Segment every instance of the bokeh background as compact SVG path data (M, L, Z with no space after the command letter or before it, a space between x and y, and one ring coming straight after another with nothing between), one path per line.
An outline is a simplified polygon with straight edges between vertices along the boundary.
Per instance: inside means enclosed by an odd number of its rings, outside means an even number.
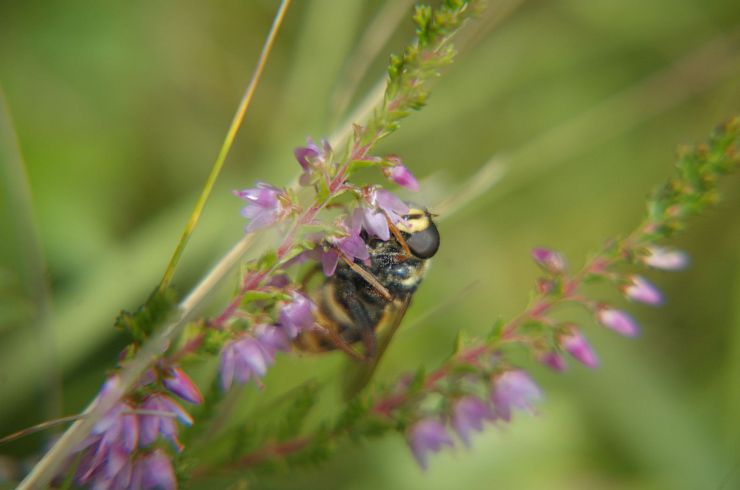
M6 113L0 128L0 436L83 407L94 395L126 338L111 327L118 310L138 306L158 281L217 152L277 7L277 1L166 2L162 1L103 2L72 0L0 3L0 79L24 161L16 162ZM483 334L496 318L509 318L525 306L537 272L528 255L534 245L560 249L576 268L608 238L628 232L640 221L646 194L670 174L676 146L705 139L712 127L740 109L740 3L735 1L669 0L607 2L490 0L488 12L462 37L459 61L438 81L427 109L410 117L380 150L399 154L425 185L420 200L432 206L447 196L466 192L467 179L493 157L500 157L502 176L497 184L440 224L444 244L379 373L388 378L423 364L432 367L445 358L458 331ZM567 375L555 375L531 363L527 365L547 394L537 416L522 414L509 426L479 434L471 451L459 449L434 456L429 472L420 472L400 436L392 435L359 446L344 442L333 459L321 467L245 477L249 488L718 489L740 489L740 179L736 175L722 185L726 200L672 243L692 254L692 267L681 273L647 273L669 298L663 308L628 306L644 328L641 337L631 341L601 330L577 312L603 366L590 371L572 363ZM244 223L231 190L262 180L285 186L298 172L291 151L309 136L326 137L338 128L347 112L381 78L388 55L411 38L410 1L297 1L290 9L248 117L175 280L183 293L241 236ZM330 384L342 359L282 359L266 380L268 395L296 385L296 369ZM49 432L0 447L0 467L28 464ZM234 278L211 302L215 311L225 300ZM599 289L596 294L625 306L616 293ZM258 390L247 389L247 400L263 396Z

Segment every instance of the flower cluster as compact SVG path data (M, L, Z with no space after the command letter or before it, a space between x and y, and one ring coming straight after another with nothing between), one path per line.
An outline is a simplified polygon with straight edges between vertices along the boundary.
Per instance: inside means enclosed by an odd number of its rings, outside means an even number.
M327 141L310 141L293 152L302 172L299 181L309 200L302 203L295 189L282 189L263 182L234 193L247 203L242 210L248 233L292 221L276 250L249 264L236 297L217 320L201 324L220 341L220 379L223 390L254 380L258 385L279 352L286 351L301 334L316 328L314 303L283 275L291 262L308 257L320 261L327 276L333 274L340 259L361 262L369 259L366 237L390 240L392 227L402 221L409 208L402 200L379 186L354 184L349 179L358 168L374 167L392 182L414 192L420 184L396 155L374 156L369 153L375 143L398 127L398 121L426 102L426 84L455 53L448 39L471 10L466 0L446 0L437 12L425 6L416 9L417 41L390 62L388 86L381 106L364 126L358 125L346 151L335 151ZM455 445L454 433L465 446L470 446L473 433L482 431L487 423L508 423L516 410L531 410L543 394L525 371L506 361L506 349L514 344L528 348L534 358L559 372L566 368L565 353L587 367L595 368L600 362L578 324L557 320L550 312L561 303L576 303L586 308L601 325L625 336L636 336L639 326L629 314L606 302L590 300L579 291L586 280L602 279L616 286L628 300L651 305L663 304L663 295L643 276L622 272L623 266L638 263L665 270L679 270L688 263L685 253L654 245L682 226L682 219L706 206L717 175L737 165L737 159L709 158L699 151L680 166L681 172L651 202L648 221L635 234L611 244L579 273L571 274L562 255L550 249L536 248L531 255L544 272L529 309L506 324L496 326L487 340L459 344L455 353L439 369L393 387L391 393L377 393L367 402L370 408L350 421L356 421L367 413L382 418L394 430L402 426L413 454L422 469L427 467L430 454ZM165 353L130 393L122 393L115 375L102 388L99 399L114 397L118 402L94 426L92 432L76 450L79 460L75 475L79 484L100 488L176 488L172 457L184 449L177 435L181 425L192 425L192 417L173 397L198 405L204 399L190 378ZM258 462L312 446L310 436L287 442L281 436L268 442L261 457L247 458ZM327 441L341 433L322 424L314 439ZM147 314L135 319L147 327L136 341L146 337L156 324ZM319 219L319 213L328 208L341 210L332 223ZM208 333L198 332L199 337L185 344L197 348Z
M410 190L418 190L418 182L397 156L393 155L384 158L367 156L368 147L354 149L352 162L339 163L334 160L334 150L325 139L319 145L309 138L306 145L295 149L294 154L301 169L300 185L314 190L314 201L307 207L301 206L293 194L264 183L258 183L256 187L234 193L248 202L241 214L250 220L245 231L249 232L276 224L295 216L298 223L320 224L314 217L320 209L334 203L341 196L348 193L355 197L354 209L341 205L345 211L336 218L332 226L325 226L323 231L306 237L301 246L306 247L291 260L295 263L308 259L319 261L326 276L333 275L339 260L366 262L370 256L363 234L385 241L391 238L391 226L398 224L408 211L408 206L398 197L379 186L356 186L349 181L354 169L365 166L375 166L392 181ZM278 311L273 321L264 321L264 315L249 322L250 327L229 329L230 339L221 349L220 370L221 386L226 391L234 382L242 384L253 379L259 384L278 352L288 350L289 344L303 332L317 328L314 319L315 306L307 296L292 288L288 279L281 284L269 283L273 303L278 303ZM250 313L240 310L238 298L216 323L221 326L238 317L242 318ZM245 278L240 294L244 296L249 292L260 288L260 281L269 277L266 272L259 280L251 281ZM278 250L278 255L284 254L294 246L295 237L288 235Z
M157 443L161 440L167 441L171 450L178 452L184 449L178 438L178 423L188 426L192 425L192 419L186 410L169 395L153 386L157 381L170 393L189 403L199 404L204 399L195 384L179 367L162 368L160 373L148 372L144 375L135 393L122 397L118 376L113 376L105 382L98 396L98 401L114 397L120 400L94 425L90 434L75 450L81 455L76 474L77 483L95 488L126 489L175 489L177 485L169 453Z
M446 447L453 447L454 443L445 424L448 423L466 447L471 447L471 433L482 431L486 422L504 421L510 422L513 410L531 410L536 402L542 397L540 389L523 370L513 369L493 375L487 400L471 395L460 396L452 404L451 411L442 418L435 416L421 418L411 426L407 433L407 441L417 462L422 469L427 469L429 453L437 452Z
M290 199L288 195L285 191L266 183L259 182L254 188L245 189L240 191L234 191L234 194L247 202L247 204L242 210L242 215L250 221L245 229L246 233L267 227L290 216L292 212Z
M224 390L228 390L234 382L242 384L250 380L258 382L266 373L268 368L274 361L277 352L288 351L290 344L300 333L314 328L315 323L314 318L315 305L303 294L296 291L291 291L289 300L282 302L279 311L278 322L272 325L266 324L258 324L246 332L241 332L223 347L221 352L220 369L221 385Z
M535 309L530 316L530 320L540 327L541 338L536 347L536 357L544 364L556 371L564 371L565 363L559 353L564 351L583 365L592 368L598 367L598 358L578 326L568 322L558 322L548 316L547 312L554 306L562 302L578 303L591 311L598 323L624 336L633 337L638 334L639 328L635 320L626 312L605 303L591 300L579 293L579 288L586 278L607 280L618 286L625 299L657 307L663 303L663 294L650 282L638 274L621 274L617 268L640 247L640 236L629 240L625 240L617 250L611 248L593 260L581 273L570 275L561 253L539 247L533 250L532 257L546 274L538 282L538 290L542 297L539 309ZM649 267L666 270L680 270L688 264L687 255L680 251L648 244L642 251L641 262Z
M309 138L306 146L295 148L294 155L302 170L299 182L301 186L314 188L316 194L328 201L347 191L353 192L356 196L359 205L357 218L350 212L343 226L344 242L351 241L358 231L360 223L372 235L384 240L389 239L388 222L396 223L407 210L406 204L390 193L376 186L360 187L348 182L355 167L333 161L333 150L328 141L323 140L320 147ZM276 224L296 215L302 210L295 197L285 190L260 182L255 187L233 192L235 195L247 201L247 205L242 209L242 215L249 220L246 231L250 232ZM389 180L411 191L416 191L419 187L417 180L397 156L393 155L384 158L368 156L359 152L356 157L361 160L363 166L377 166Z

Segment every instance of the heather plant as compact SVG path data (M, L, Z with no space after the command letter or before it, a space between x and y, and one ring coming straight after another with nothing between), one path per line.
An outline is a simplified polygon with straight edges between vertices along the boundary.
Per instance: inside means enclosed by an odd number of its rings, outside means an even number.
M254 409L244 416L245 398L261 397L274 366L300 354L293 348L300 336L315 331L328 334L326 326L316 322L315 287L303 280L309 269L331 278L339 264L348 264L361 273L371 254L366 243L371 236L383 241L398 239L396 226L404 223L410 204L396 194L399 187L409 192L424 191L424 184L400 155L378 151L378 143L400 128L401 121L426 105L433 82L456 57L455 38L481 8L476 1L446 0L436 7L422 5L414 8L415 40L401 52L391 57L383 94L366 117L352 121L352 130L343 137L328 140L314 136L295 149L291 164L299 175L294 185L258 182L234 190L234 198L241 200L245 236L190 293L182 299L170 282L251 97L251 85L204 191L160 284L137 311L121 313L115 324L130 340L110 369L95 400L30 473L23 488L32 488L54 479L60 485L77 485L95 488L177 488L198 480L250 472L254 475L307 465L320 465L333 457L342 441L360 442L392 433L406 440L411 454L422 470L434 464L431 454L460 445L475 448L475 433L509 424L518 411L547 412L543 391L530 371L537 362L559 373L568 369L567 357L591 369L599 366L599 356L587 338L590 329L604 328L626 338L639 335L639 308L600 297L599 283L618 291L629 302L659 307L664 301L663 293L644 276L645 268L679 271L689 264L688 254L671 246L667 241L719 201L719 180L739 167L740 120L733 118L720 125L705 143L680 149L673 175L648 197L646 216L632 232L610 240L579 269L573 270L562 253L548 248L534 248L530 255L541 271L526 309L511 319L491 322L486 335L460 334L447 359L431 370L408 365L394 381L361 385L331 411L325 408L332 387L323 382L306 382L271 402L265 410L280 414L278 423ZM239 268L233 294L211 314L203 314L199 308L207 295L235 265ZM346 378L362 363L363 347L337 346L347 358ZM256 236L274 240L249 260L241 257L255 248ZM586 311L590 321L572 313L573 307ZM380 295L391 295L377 284Z

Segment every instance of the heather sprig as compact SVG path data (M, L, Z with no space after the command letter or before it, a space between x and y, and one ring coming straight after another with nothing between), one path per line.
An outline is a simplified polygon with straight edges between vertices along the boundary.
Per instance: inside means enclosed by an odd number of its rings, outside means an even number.
M400 54L392 57L384 97L369 120L356 125L348 142L308 141L293 153L301 173L296 187L281 187L262 182L234 193L245 202L242 209L247 236L269 229L278 231L280 242L257 259L244 263L234 295L218 315L193 320L192 311L205 294L187 298L178 306L168 286L173 269L195 222L190 222L160 287L137 313L123 313L116 324L130 333L132 342L121 354L117 371L110 373L93 407L99 409L98 419L90 415L91 432L74 450L80 460L75 473L78 484L115 488L176 488L176 475L193 464L181 434L193 424L211 424L217 418L211 405L233 395L240 385L253 382L260 386L270 367L301 333L323 328L313 320L316 307L292 271L304 261L318 261L326 277L333 274L340 260L352 264L369 259L364 236L390 240L392 226L402 221L408 205L384 187L354 181L355 171L372 167L394 184L415 192L420 184L398 155L372 153L376 144L399 127L399 122L426 103L431 83L455 56L452 37L477 6L475 1L446 0L436 9L421 5L415 9L416 40ZM633 269L643 266L677 271L688 263L685 253L664 246L662 241L685 227L687 220L718 201L717 180L737 167L738 122L735 118L718 131L706 145L682 150L675 176L650 198L646 220L631 234L611 241L578 272L570 272L563 254L542 247L531 253L543 272L529 307L514 319L496 324L487 339L461 339L451 357L433 372L419 371L348 401L341 415L307 432L304 425L318 395L312 388L295 397L285 423L276 428L266 427L247 445L246 428L237 434L229 465L234 469L266 465L273 461L314 462L327 458L341 438L361 439L389 432L402 433L419 465L426 469L430 454L455 445L455 435L465 446L472 446L472 435L492 423L509 423L516 411L534 411L544 394L529 374L510 359L510 347L524 348L532 358L560 372L566 368L565 354L591 369L600 361L584 332L588 326L561 320L553 314L563 304L576 304L592 314L597 323L627 337L638 334L637 322L621 307L590 297L586 285L594 280L610 283L630 301L657 306L665 301L658 288ZM218 379L206 398L186 372L190 365L205 358L217 365ZM187 323L189 327L180 339L177 335ZM196 222L203 199L193 216ZM215 167L223 164L224 152Z
M172 275L227 154L253 92L255 82L264 65L266 50L236 116L208 181L159 287L136 313L122 313L116 324L131 334L132 342L120 355L118 372L110 375L101 396L87 409L85 416L57 444L27 480L27 485L47 481L62 458L74 452L82 455L77 483L118 488L175 488L171 459L184 449L178 437L179 424L192 425L192 416L170 396L174 395L194 405L203 403L203 396L179 364L202 355L219 353L221 387L225 392L235 384L261 379L279 351L287 350L290 340L304 330L317 327L312 319L313 304L283 272L292 264L317 254L329 273L338 260L366 259L367 250L359 234L363 231L387 241L390 237L389 226L398 222L407 210L406 204L381 186L356 184L350 180L357 169L374 166L393 183L415 191L418 187L417 179L396 155L373 155L371 151L379 140L396 129L400 120L422 106L428 94L428 83L439 74L439 69L453 60L454 51L447 41L472 10L473 1L446 1L435 11L424 6L416 8L417 39L401 56L392 58L385 98L367 123L355 126L355 132L345 150L337 153L327 140L317 146L312 140L294 152L302 172L298 186L310 192L299 195L300 188L281 188L264 182L234 193L246 202L241 214L247 219L247 236L265 228L282 228L279 246L243 267L236 294L219 316L190 323L192 327L179 342L175 336L182 331L193 310L234 259L231 253L176 307L170 283ZM268 49L289 2L283 2L264 50ZM143 468L160 467L162 481L153 481L150 475L138 476ZM327 208L342 209L331 221L319 215ZM84 437L87 430L99 439L75 445L75 438ZM128 443L135 431L138 448ZM246 238L235 249L242 250L248 242Z
M325 430L286 441L257 448L238 459L232 467L243 469L263 464L275 457L296 463L301 461L301 454L327 457L338 440L346 437L357 440L397 431L406 437L413 456L422 468L428 467L430 454L455 445L454 432L465 446L471 446L471 435L484 429L486 424L510 422L516 410L532 411L543 396L542 391L524 369L510 359L510 348L526 349L533 360L560 372L566 369L565 354L590 369L598 366L598 356L583 331L592 327L557 318L554 313L564 304L576 304L592 314L594 323L627 337L636 336L639 327L635 319L620 306L589 296L588 285L595 280L609 282L629 300L656 306L663 300L659 290L632 270L645 267L676 271L687 265L686 253L666 247L662 241L685 227L689 219L718 201L717 178L740 168L740 118L734 118L717 129L706 143L680 151L676 175L649 197L647 215L642 224L626 237L610 241L577 272L570 272L561 253L542 248L533 250L532 256L544 273L537 281L534 295L525 311L508 321L496 323L486 339L468 339L458 342L454 353L438 369L403 375L396 381L350 401L342 415ZM690 184L697 179L705 183L699 192ZM685 190L666 195L665 188ZM675 211L655 214L658 207Z

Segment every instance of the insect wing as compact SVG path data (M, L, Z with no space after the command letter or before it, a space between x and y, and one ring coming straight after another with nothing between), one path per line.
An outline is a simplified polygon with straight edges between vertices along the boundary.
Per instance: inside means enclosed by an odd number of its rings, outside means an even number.
M371 359L366 362L351 362L346 370L343 385L343 394L345 399L349 400L361 392L371 379L392 338L397 330L410 304L411 297L410 295L402 299L397 299L387 306L382 317L375 330L377 337L377 346L376 355Z

